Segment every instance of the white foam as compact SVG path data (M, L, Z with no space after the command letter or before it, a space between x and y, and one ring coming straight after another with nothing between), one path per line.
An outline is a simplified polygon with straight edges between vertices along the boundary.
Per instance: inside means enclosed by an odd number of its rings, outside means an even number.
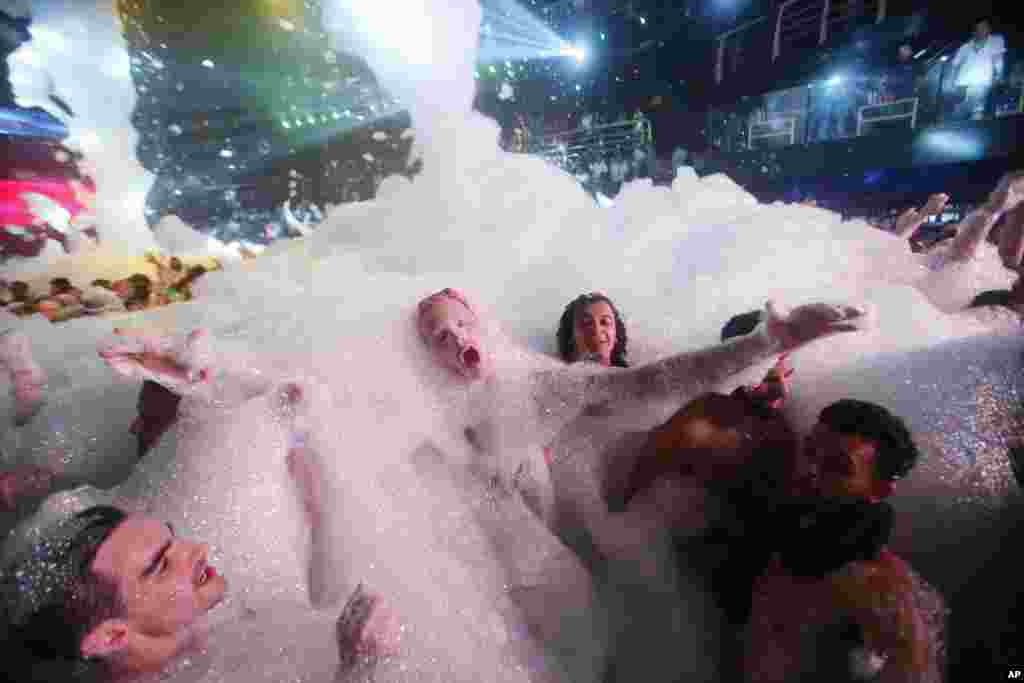
M517 680L513 667L500 667L502 630L519 621L488 605L499 571L487 553L450 550L439 537L465 523L462 508L440 502L432 485L411 472L406 458L429 441L454 463L472 458L456 425L480 408L466 392L447 388L418 343L410 321L415 302L426 292L453 285L468 291L486 324L508 387L498 406L504 434L516 448L546 444L554 435L538 433L527 419L531 398L513 380L553 366L554 330L564 306L579 293L600 289L616 301L628 323L635 363L716 341L722 324L733 315L761 307L769 297L787 306L820 299L864 301L874 310L876 329L816 343L796 354L796 412L806 419L829 397L856 393L891 405L917 424L971 412L900 384L870 359L881 351L900 354L907 365L931 358L924 349L981 331L973 322L944 315L916 288L929 273L900 240L818 208L760 204L725 176L680 175L671 188L655 188L647 180L628 184L610 209L599 209L571 177L538 159L501 152L496 124L471 111L478 6L470 0L438 4L375 0L375 11L417 18L418 45L409 47L392 23L373 35L360 32L370 18L341 3L328 3L328 19L339 49L358 47L381 79L411 110L424 171L414 179L386 178L375 201L335 207L313 235L270 247L258 258L203 277L199 302L125 316L131 323L171 327L214 326L259 354L287 356L325 388L315 406L316 438L337 491L335 515L346 523L342 557L345 586L368 577L400 602L416 625L418 665L437 655L444 664L429 671L442 680ZM203 428L168 441L144 468L165 514L188 515L188 524L220 546L229 569L243 578L239 586L272 586L295 597L301 592L302 573L286 562L296 549L297 512L287 501L287 479L280 462L283 431L258 401L222 423L199 420ZM935 352L951 373L979 359L973 354ZM997 443L1000 432L994 427L986 438ZM702 657L697 647L678 656ZM764 371L757 367L730 385ZM407 680L398 671L384 679Z

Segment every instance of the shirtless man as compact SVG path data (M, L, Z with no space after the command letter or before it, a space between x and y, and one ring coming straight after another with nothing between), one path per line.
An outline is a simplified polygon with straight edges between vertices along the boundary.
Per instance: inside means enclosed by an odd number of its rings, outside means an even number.
M113 506L93 506L47 527L6 564L0 584L4 600L5 655L4 671L21 680L63 680L88 672L104 683L139 681L168 670L178 659L200 655L212 628L207 615L227 596L228 582L208 563L208 546L178 537L171 525L149 517L127 513ZM360 590L354 594L338 619L336 636L327 627L319 647L335 638L341 654L342 672L355 668L361 661L389 654L391 645L384 635L391 625L377 598ZM278 646L293 647L291 642L277 642ZM246 656L243 651L225 655Z
M906 425L878 405L844 399L825 408L802 450L815 496L806 502L798 502L774 515L774 545L780 550L755 585L751 618L746 632L745 679L759 683L822 680L856 680L878 676L871 680L911 682L938 680L939 671L934 638L925 622L934 618L923 606L927 589L905 562L885 548L892 526L893 511L883 500L893 493L895 481L907 474L919 456Z

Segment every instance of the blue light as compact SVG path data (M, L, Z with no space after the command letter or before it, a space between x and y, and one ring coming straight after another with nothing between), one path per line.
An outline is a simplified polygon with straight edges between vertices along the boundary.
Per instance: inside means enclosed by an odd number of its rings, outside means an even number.
M580 45L566 45L560 52L562 55L574 58L578 63L582 64L586 59L587 53L584 47Z

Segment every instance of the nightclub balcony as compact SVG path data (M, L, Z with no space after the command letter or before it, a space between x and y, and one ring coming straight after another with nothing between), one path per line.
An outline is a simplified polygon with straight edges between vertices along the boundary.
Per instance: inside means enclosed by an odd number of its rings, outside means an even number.
M713 65L717 94L704 128L710 153L706 170L727 172L754 192L769 193L794 177L862 174L875 169L896 169L942 164L970 163L1015 155L1024 120L1024 55L1014 29L997 23L992 37L1004 35L1006 47L995 74L973 80L965 77L961 47L971 39L972 19L928 23L920 14L892 17L885 0L783 0L770 12L732 28L716 37ZM781 86L766 93L757 86L768 83Z

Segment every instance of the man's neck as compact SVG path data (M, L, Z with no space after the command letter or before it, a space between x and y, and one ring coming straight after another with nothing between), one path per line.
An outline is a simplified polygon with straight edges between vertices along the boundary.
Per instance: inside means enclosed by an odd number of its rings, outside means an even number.
M192 641L192 636L190 632L180 636L171 636L159 638L146 638L146 644L143 651L121 656L110 664L111 675L110 680L114 683L135 683L144 679L148 675L158 673L166 667L185 650Z

